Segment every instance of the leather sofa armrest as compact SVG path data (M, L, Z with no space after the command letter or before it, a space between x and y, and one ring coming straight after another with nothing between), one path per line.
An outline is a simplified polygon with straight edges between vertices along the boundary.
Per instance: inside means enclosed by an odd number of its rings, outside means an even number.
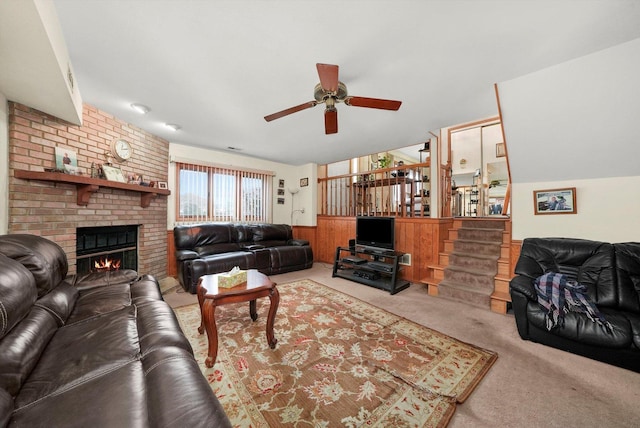
M200 258L200 256L197 252L190 250L177 250L175 254L176 254L176 259L179 261L191 260Z
M309 241L308 240L292 239L288 241L288 245L300 246L304 246L309 245Z
M510 284L511 291L515 291L525 296L530 300L537 301L537 294L535 290L534 284L534 280L526 276L518 275L511 279Z
M241 247L243 250L252 251L263 249L266 248L262 245L254 244L248 244L246 245L242 245Z

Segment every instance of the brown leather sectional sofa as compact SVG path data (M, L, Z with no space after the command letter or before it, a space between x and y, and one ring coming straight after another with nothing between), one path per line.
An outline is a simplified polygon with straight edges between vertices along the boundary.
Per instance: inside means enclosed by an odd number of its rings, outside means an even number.
M68 263L62 248L50 241L33 235L0 235L0 426L49 427L136 427L231 426L193 356L192 348L183 333L170 307L163 301L157 281L151 276L139 276L135 271L127 270L67 277Z
M245 224L223 223L207 223L205 224L183 225L174 227L174 237L179 281L185 290L195 294L199 278L204 275L226 272L237 266L242 269L256 269L267 275L283 273L313 267L313 253L308 241L293 239L291 226L284 224Z

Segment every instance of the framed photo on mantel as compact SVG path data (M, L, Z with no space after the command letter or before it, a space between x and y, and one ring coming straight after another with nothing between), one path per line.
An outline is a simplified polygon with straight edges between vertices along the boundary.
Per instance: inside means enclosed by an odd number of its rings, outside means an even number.
M107 180L125 183L127 182L120 168L115 167L106 165L103 165L102 167L105 177Z

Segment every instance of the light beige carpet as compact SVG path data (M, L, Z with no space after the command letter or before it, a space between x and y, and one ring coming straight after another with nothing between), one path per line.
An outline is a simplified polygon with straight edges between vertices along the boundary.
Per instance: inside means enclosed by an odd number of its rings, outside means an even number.
M258 322L250 322L247 304L224 305L216 309L220 348L216 364L209 370L204 365L207 349L207 336L198 334L197 327L201 322L198 305L185 306L175 309L178 318L193 347L197 360L234 426L259 427L282 426L387 426L441 427L447 425L457 405L468 397L496 360L496 353L457 340L310 280L301 280L278 286L280 301L274 330L278 343L274 351L267 346L264 329L269 299L258 299Z

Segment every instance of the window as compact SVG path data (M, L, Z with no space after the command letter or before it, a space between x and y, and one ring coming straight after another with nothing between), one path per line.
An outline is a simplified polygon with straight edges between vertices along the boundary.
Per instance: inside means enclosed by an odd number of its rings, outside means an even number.
M218 221L249 222L271 222L272 196L272 179L273 173L225 166L214 166L177 162L176 172L177 174L178 206L177 220L184 222Z

